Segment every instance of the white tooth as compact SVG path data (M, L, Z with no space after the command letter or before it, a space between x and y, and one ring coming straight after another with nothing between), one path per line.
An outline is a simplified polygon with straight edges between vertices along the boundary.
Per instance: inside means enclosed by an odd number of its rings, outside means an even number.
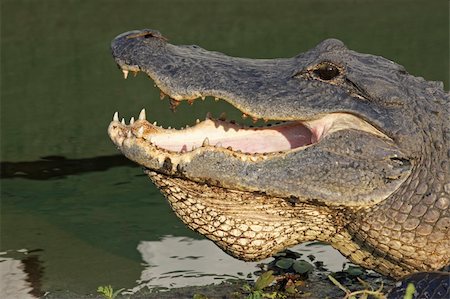
M118 112L115 112L113 116L113 121L119 121L119 119Z
M198 119L196 119L196 124L199 124L200 122L200 120Z
M203 146L209 146L210 142L209 144L209 141L208 137L206 137L203 142L202 145Z
M207 98L204 96L202 96L201 99L204 100Z
M124 118L122 118L121 123L124 125L126 125Z
M169 130L173 128L171 127L170 125L168 128Z
M146 115L145 108L143 108L140 113L139 116L139 120L146 120Z
M142 136L144 132L144 127L140 127L138 130L138 136L141 137L142 137Z
M157 126L157 122L155 122L157 121L153 122L153 126Z
M124 78L124 79L128 79L127 78L129 71L127 70L122 70Z
M130 125L133 125L135 120L134 117L131 117L130 121Z

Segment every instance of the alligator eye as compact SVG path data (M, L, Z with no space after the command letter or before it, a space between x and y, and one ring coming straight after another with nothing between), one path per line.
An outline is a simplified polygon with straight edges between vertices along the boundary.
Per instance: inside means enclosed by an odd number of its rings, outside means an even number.
M330 80L338 76L340 73L339 69L335 66L329 63L325 62L319 64L316 69L313 70L313 73L321 79L324 80Z

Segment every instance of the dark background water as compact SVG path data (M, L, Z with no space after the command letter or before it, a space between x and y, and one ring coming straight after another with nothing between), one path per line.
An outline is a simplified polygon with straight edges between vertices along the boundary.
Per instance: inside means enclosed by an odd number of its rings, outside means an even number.
M431 80L444 81L447 91L449 75L449 5L447 0L422 1L384 0L298 1L216 0L122 1L2 0L1 8L1 250L5 256L13 256L20 249L31 251L34 282L43 291L69 290L79 293L93 292L98 285L111 284L121 287L134 287L142 272L142 255L135 249L141 241L157 241L169 235L202 239L190 231L175 217L162 197L141 171L119 155L105 132L114 110L128 117L136 116L142 107L146 107L148 117L165 126L180 126L189 124L209 111L216 115L223 111L234 113L230 107L208 101L191 106L181 105L175 114L169 111L167 101L160 101L158 92L144 75L124 81L110 56L109 41L120 33L133 29L150 28L159 29L173 44L198 44L204 48L223 52L229 55L256 58L289 57L306 50L328 37L339 38L356 51L380 55L404 65L410 73ZM26 261L25 255L16 259Z

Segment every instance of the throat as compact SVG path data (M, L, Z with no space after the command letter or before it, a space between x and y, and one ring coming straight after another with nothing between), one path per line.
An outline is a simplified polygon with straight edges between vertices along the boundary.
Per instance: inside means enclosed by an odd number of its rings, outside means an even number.
M214 242L229 254L239 259L249 261L262 259L270 256L287 247L303 242L317 240L327 242L341 228L337 219L343 216L338 216L336 210L323 206L317 206L302 202L294 203L282 198L274 197L261 193L238 191L168 176L151 171L146 171L149 177L167 199L176 215L191 229L198 232Z

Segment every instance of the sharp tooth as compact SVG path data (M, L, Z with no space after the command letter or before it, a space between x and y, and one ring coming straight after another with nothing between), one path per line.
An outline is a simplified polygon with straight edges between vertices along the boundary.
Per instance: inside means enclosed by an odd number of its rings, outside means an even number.
M128 70L124 70L122 69L124 79L127 79L129 71Z
M253 124L254 122L255 124L258 120L258 118L256 117L252 117Z
M124 118L123 117L121 121L122 125L126 125Z
M219 101L219 98L215 97L214 99L215 101Z
M160 89L160 99L163 100L165 98L166 94L162 91Z
M119 119L118 112L115 112L113 116L113 121L119 121Z
M169 130L173 128L170 126L166 129L170 129Z
M207 98L204 96L202 96L201 99L204 100Z
M153 122L153 126L157 126L157 122L155 122L157 121Z
M248 117L247 114L243 113L245 114L242 114L242 118L245 119Z
M144 127L140 127L138 130L138 136L141 137L143 136L144 131Z
M200 120L198 119L196 119L196 124L199 124L200 122Z
M140 113L139 116L139 120L146 120L146 115L145 108L143 108Z
M209 141L208 137L206 137L203 142L202 145L203 146L209 146L210 142L209 144Z
M131 117L130 121L130 125L133 125L135 121L134 117Z
M219 120L224 121L226 120L226 113L224 112L222 113L221 114L219 118Z

